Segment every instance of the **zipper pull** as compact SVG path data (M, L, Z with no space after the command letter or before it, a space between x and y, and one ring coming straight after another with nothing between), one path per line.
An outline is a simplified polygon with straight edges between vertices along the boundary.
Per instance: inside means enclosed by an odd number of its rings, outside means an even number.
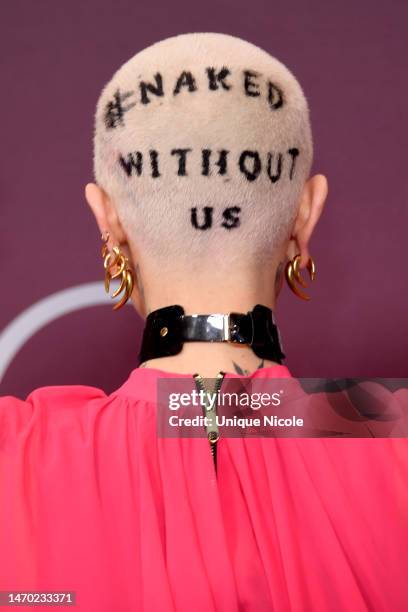
M218 395L225 373L220 371L217 375L213 393L215 394L215 400L211 406L208 394L209 393L204 384L202 376L197 373L193 375L198 389L204 392L205 396L203 408L203 414L206 418L206 432L214 462L215 470L216 468L216 445L220 437L220 434L217 422L217 415L216 411Z

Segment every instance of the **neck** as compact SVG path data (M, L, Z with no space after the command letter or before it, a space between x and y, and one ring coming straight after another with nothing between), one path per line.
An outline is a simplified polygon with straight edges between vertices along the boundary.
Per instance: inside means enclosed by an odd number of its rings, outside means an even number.
M198 373L205 377L214 378L219 371L230 372L245 376L260 368L275 366L273 346L270 346L272 353L266 352L263 360L259 355L259 344L256 354L250 345L233 342L210 341L208 338L223 338L219 331L221 322L225 326L225 319L218 319L212 331L207 327L207 341L203 340L204 327L195 327L196 323L194 319L188 322L189 326L194 320L194 327L189 327L190 332L195 329L198 336L194 342L192 334L189 340L185 340L181 351L175 355L153 357L149 358L152 348L148 349L150 341L144 345L143 351L146 355L146 360L141 366L188 374ZM253 309L256 303L260 304L260 301L252 301L241 307L239 302L233 301L234 306L218 306L219 302L213 307L209 306L200 308L189 307L181 300L172 303L183 306L185 315L196 314L202 315L219 314L227 314L233 312L245 314ZM267 319L271 316L258 308L254 312L255 336L257 344L266 332ZM161 325L168 325L172 330L172 311L165 308L163 312L155 312L149 319L149 325L155 325L154 321L162 321ZM242 320L242 332L240 332L240 318L227 319L235 332L244 334L247 342L251 342L248 327L249 322L247 317ZM272 299L269 304L262 304L273 310L274 301ZM145 332L144 343L152 332ZM266 313L266 319L258 317L264 317ZM158 331L158 327L153 327Z
M222 280L198 272L196 276L189 275L188 280L182 275L175 274L170 278L166 273L165 283L160 281L160 274L146 274L145 279L154 279L154 282L142 282L139 275L139 291L141 287L145 314L166 306L178 304L183 307L185 314L204 314L238 312L245 313L253 309L256 304L262 304L275 311L276 298L282 286L283 272L283 265L274 265L263 269L244 271L237 275L225 275ZM223 342L185 342L180 353L174 356L151 359L141 364L140 367L155 368L170 372L189 374L198 372L204 377L213 378L220 370L237 374L247 375L260 368L278 365L273 361L259 359L250 346Z
M186 342L179 354L169 357L162 357L149 360L140 365L140 367L155 368L170 372L189 374L199 373L205 378L214 378L219 371L229 372L245 376L260 368L277 365L275 362L261 359L255 355L251 348L245 345L234 345L227 343L195 342Z

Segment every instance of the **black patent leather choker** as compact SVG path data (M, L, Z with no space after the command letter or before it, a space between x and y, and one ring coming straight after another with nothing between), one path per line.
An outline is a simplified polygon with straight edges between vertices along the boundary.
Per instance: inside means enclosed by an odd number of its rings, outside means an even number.
M147 317L139 357L141 363L153 358L176 355L181 352L184 342L188 341L201 342L226 342L249 345L258 357L280 363L285 357L282 347L279 331L274 319L273 310L263 305L257 304L252 311L245 313L232 312L227 314L199 314L185 315L183 307L179 305L174 305L158 309L150 313Z

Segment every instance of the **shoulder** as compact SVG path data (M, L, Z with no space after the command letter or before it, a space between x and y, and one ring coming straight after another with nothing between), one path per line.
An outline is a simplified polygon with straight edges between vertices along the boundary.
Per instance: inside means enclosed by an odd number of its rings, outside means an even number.
M60 406L66 403L73 404L80 404L91 399L102 398L106 398L107 394L101 389L96 387L84 385L55 385L53 386L45 386L37 388L32 391L23 399L10 395L0 396L0 409L5 410L9 406L19 407L22 408L27 405L32 405L44 403L58 403Z
M1 436L14 432L20 432L35 422L44 420L48 414L52 413L55 417L62 417L68 413L72 415L83 413L85 408L90 402L107 400L109 396L100 388L84 385L56 385L36 388L24 399L11 395L0 396L0 432Z

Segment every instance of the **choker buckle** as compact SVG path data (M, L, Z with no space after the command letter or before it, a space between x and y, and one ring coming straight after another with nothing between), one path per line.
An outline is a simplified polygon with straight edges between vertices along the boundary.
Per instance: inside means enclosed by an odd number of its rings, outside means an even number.
M229 314L224 314L222 315L223 319L223 340L229 342L231 342L231 323L230 314L232 313L227 313Z

